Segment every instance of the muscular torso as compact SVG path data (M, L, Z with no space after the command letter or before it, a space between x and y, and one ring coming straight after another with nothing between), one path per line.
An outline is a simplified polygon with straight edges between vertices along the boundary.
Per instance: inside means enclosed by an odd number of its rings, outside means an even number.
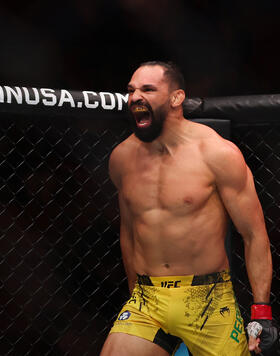
M215 184L215 178L204 159L199 140L182 143L170 151L154 151L149 149L143 144L131 145L127 159L123 165L119 193L124 205L129 212L129 223L131 228L132 250L131 260L135 271L139 274L145 274L155 276L172 275L203 274L222 270L228 267L228 263L224 247L224 241L228 221L226 213Z

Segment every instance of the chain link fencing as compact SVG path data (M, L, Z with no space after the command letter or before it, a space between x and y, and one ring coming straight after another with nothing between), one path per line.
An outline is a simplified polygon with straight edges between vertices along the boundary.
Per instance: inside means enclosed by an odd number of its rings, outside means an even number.
M273 274L271 300L273 310L276 323L279 325L280 319L280 245L279 237L280 229L280 125L278 125L267 122L266 124L248 125L241 124L233 126L232 133L232 141L236 143L241 150L254 176L256 189L263 208L267 228L271 243L271 249L273 261ZM252 297L247 276L245 265L242 239L240 235L234 229L232 238L233 244L233 269L235 280L235 289L238 301L243 312L245 319L249 320L249 304L252 300Z
M128 128L101 129L86 121L51 118L32 118L10 115L1 115L0 128L0 257L0 306L0 321L1 325L0 354L4 356L39 355L61 356L66 355L77 356L98 355L107 334L118 311L129 295L119 247L119 217L116 191L108 177L108 159L112 149L130 134ZM275 319L279 323L280 285L279 281L280 251L279 241L280 218L280 126L268 123L264 125L253 126L233 124L232 140L240 147L255 177L256 186L264 211L270 237L274 266L274 275L272 287L272 303ZM232 263L237 298L246 321L252 299L244 263L243 244L240 236L234 230L232 238Z

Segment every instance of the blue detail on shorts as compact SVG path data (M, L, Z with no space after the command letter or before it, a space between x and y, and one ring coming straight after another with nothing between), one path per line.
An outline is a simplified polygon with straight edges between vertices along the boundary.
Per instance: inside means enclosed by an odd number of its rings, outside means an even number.
M189 356L189 352L188 352L187 348L184 343L181 343L181 344L178 350L176 351L175 356Z
M129 318L131 315L132 314L128 311L124 311L119 317L118 320L125 320L129 319Z

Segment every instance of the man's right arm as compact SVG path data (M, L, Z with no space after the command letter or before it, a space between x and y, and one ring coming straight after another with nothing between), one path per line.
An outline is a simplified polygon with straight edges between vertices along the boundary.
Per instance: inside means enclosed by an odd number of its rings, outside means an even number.
M133 254L134 245L132 229L132 225L131 214L122 196L121 192L119 192L120 219L120 243L122 254L123 262L126 274L128 279L128 283L130 294L131 294L135 284L136 278L136 274L134 268L133 260L134 252Z
M128 284L130 293L132 293L136 279L136 274L134 270L133 259L133 246L134 248L132 229L132 219L131 214L123 197L122 192L122 185L121 174L123 170L123 163L125 159L125 153L123 149L120 145L115 148L110 157L109 166L109 171L110 177L112 181L118 190L119 201L120 215L120 244L122 253L122 257L125 270L128 280Z

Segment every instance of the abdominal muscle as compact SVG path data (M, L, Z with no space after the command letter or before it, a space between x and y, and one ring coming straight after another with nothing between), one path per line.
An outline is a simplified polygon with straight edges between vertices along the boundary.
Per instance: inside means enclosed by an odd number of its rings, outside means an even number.
M133 229L134 246L133 255L135 273L156 276L204 274L221 271L228 268L228 261L224 246L224 241L227 229L228 221L224 211L219 207L210 210L208 205L208 207L197 212L183 216L176 216L172 212L161 209L155 209L150 211L146 211L142 216L134 218Z

